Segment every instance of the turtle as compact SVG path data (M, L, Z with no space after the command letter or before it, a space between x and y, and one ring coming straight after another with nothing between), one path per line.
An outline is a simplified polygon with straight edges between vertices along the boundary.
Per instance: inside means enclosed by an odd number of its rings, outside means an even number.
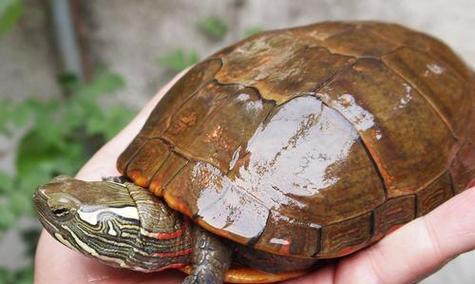
M176 268L189 272L183 283L265 283L296 277L328 259L337 259L369 246L404 224L429 212L456 194L475 184L475 74L448 46L433 37L397 24L368 21L328 22L259 33L225 48L192 67L171 88L151 113L140 132L118 158L117 165L121 177L89 182L61 176L38 188L34 200L39 219L50 234L66 246L110 265L147 272Z

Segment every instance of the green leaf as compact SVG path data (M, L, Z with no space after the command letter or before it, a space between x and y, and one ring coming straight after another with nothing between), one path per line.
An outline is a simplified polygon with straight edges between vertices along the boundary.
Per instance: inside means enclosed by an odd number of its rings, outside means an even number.
M256 26L252 27L249 27L244 30L244 37L247 37L260 33L264 31L264 29L260 27Z
M6 268L0 267L0 283L11 284L9 283L14 283L14 279L15 277L14 273Z
M40 168L33 173L26 175L20 176L15 187L16 191L24 195L29 201L31 198L33 193L38 186L47 182L52 178L53 174L50 172ZM29 214L31 208L28 208L24 210L25 214ZM31 207L31 201L29 206Z
M104 111L89 117L86 124L87 133L90 135L102 135L107 140L112 138L133 118L134 114L131 110L125 107L121 106L113 106L108 108Z
M30 214L32 212L31 208L32 208L31 204L32 204L31 198L33 191L33 187L29 192L25 192L17 191L10 193L9 208L12 210L13 214L18 216Z
M228 28L226 24L221 18L214 16L210 16L202 19L198 22L198 26L201 32L202 32L208 37L214 40L222 40L226 35L228 31Z
M75 96L79 96L82 100L83 98L80 97L89 97L89 98L112 93L124 87L125 83L123 79L118 75L114 73L104 70L100 70L95 76L93 80L89 83L85 84L78 84L75 90Z
M2 267L0 267L0 283L3 284L29 284L33 283L34 274L33 263L31 263L28 265L20 269L15 271Z
M0 216L2 216L2 218L0 218L0 231L5 230L6 230L14 225L15 223L16 216L15 215L8 206L7 206L4 201L3 205L1 202L0 205Z
M14 126L16 130L17 129L27 125L27 123L31 117L33 112L25 102L19 102L21 103L13 102L8 100L4 100L0 105L0 132L4 133L4 134L8 135Z
M11 30L12 28L17 22L23 14L23 2L20 0L0 0L0 36Z
M55 145L44 139L44 137L48 137L47 135L45 136L40 132L33 130L23 137L20 143L18 148L19 150L16 163L17 169L19 176L27 176L39 170L39 167L46 163L55 159L58 155L58 149Z
M60 174L74 175L86 161L89 155L105 142L104 137L108 139L117 133L131 118L133 114L127 107L115 104L102 104L100 98L113 92L124 86L124 82L121 77L106 70L101 70L90 83L83 83L71 77L65 76L60 79L63 87L70 95L63 99L52 99L48 101L40 101L36 99L30 99L20 102L8 101L0 98L0 131L7 132L12 128L16 129L21 125L29 126L28 131L21 139L18 146L18 152L15 166L17 175L13 178L0 171L0 240L5 231L17 225L17 220L22 216L27 216L33 213L31 197L38 185L46 183L54 176ZM25 268L17 271L9 271L0 269L0 283L32 283L33 279L32 265ZM27 245L29 255L33 255L39 232L25 232L23 240ZM0 7L5 3L0 0Z
M57 82L59 85L61 87L67 91L69 92L73 90L80 82L77 76L73 73L68 72L64 72L57 77Z
M132 120L136 113L129 109L122 106L116 106L109 108L105 115L105 120L109 122L107 128L103 130L106 139L108 140L112 138L121 130L125 127L128 122Z
M27 228L29 229L24 229L20 231L21 237L23 241L26 245L26 255L32 258L34 257L39 236L41 231L40 228Z
M11 192L13 190L14 184L14 178L5 173L1 171L0 172L0 194L5 193Z
M80 128L84 126L85 120L89 119L90 115L101 111L95 103L95 99L79 98L75 98L74 100L68 101L63 105L64 111L64 115L62 118L62 123L61 127L64 128L64 133L69 133Z
M186 51L180 48L179 48L157 59L157 63L171 70L172 71L177 72L181 71L190 66L198 62L199 61L199 57L196 51L192 50Z
M29 284L33 283L34 277L34 273L33 264L30 264L30 265L22 269L16 273L16 284Z
M31 117L31 112L27 104L18 104L16 110L17 111L12 112L11 119L13 123L16 127L21 127L25 126Z
M87 142L81 140L73 141L64 141L60 144L53 139L45 140L44 135L36 131L32 131L25 136L21 141L19 147L19 152L17 158L17 171L19 176L23 178L30 177L37 181L38 180L46 181L54 175L61 174L71 174L78 170L81 164L86 160L83 143ZM68 139L60 134L54 138L57 140L64 140ZM37 174L44 175L43 179L38 178Z

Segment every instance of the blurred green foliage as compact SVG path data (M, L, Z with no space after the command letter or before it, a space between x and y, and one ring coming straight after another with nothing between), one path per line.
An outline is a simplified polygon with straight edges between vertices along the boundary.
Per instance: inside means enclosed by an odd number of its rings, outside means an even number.
M244 37L248 37L253 35L256 34L263 32L264 30L263 28L256 26L252 26L254 27L249 27L244 30Z
M228 31L228 27L226 23L220 18L215 16L209 16L202 19L198 22L198 27L202 33L203 33L209 38L213 40L222 40L226 35Z
M5 284L29 284L33 283L33 266L28 266L27 268L21 269L17 271L11 271L7 269L3 268L0 268L0 283Z
M3 232L13 228L18 228L18 219L24 216L34 216L31 201L32 194L37 186L48 181L54 176L61 174L74 175L90 156L103 144L117 133L133 117L133 112L127 107L117 104L104 103L106 94L111 94L124 86L124 82L118 75L105 71L100 71L90 83L82 83L69 76L64 76L60 82L68 96L58 99L43 101L33 98L20 102L0 101L0 133L7 136L11 133L20 129L26 130L19 144L16 160L16 173L14 177L0 171L0 239ZM0 268L0 283L32 283L32 265L18 271L9 271L4 268ZM29 229L21 232L31 260L33 257L39 231Z
M195 50L185 50L181 48L178 48L158 58L157 63L172 72L177 73L198 62L199 60L199 56Z
M24 8L22 0L0 0L0 36L4 34L10 30L17 22L23 14L23 8Z

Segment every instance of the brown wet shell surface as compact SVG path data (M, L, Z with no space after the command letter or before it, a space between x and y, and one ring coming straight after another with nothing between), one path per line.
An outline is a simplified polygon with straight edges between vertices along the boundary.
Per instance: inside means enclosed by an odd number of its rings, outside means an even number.
M396 25L372 22L328 22L296 28L266 32L249 38L219 52L195 66L175 84L154 110L144 127L118 160L119 171L166 200L170 206L192 218L207 230L245 245L276 254L303 257L331 258L345 255L370 244L395 228L431 210L472 183L475 175L474 75L447 46L432 37Z

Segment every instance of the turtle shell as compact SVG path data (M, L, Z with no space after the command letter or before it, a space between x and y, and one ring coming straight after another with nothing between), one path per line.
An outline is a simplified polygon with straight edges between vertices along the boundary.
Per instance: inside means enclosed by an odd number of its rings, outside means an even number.
M164 198L169 205L192 219L211 232L256 249L280 255L322 258L343 256L374 242L395 228L431 210L468 186L475 176L475 117L470 117L475 100L473 74L447 46L433 38L398 25L372 22L327 22L307 26L261 33L222 50L190 69L168 92L158 104L137 136L117 161L119 171L139 185Z

